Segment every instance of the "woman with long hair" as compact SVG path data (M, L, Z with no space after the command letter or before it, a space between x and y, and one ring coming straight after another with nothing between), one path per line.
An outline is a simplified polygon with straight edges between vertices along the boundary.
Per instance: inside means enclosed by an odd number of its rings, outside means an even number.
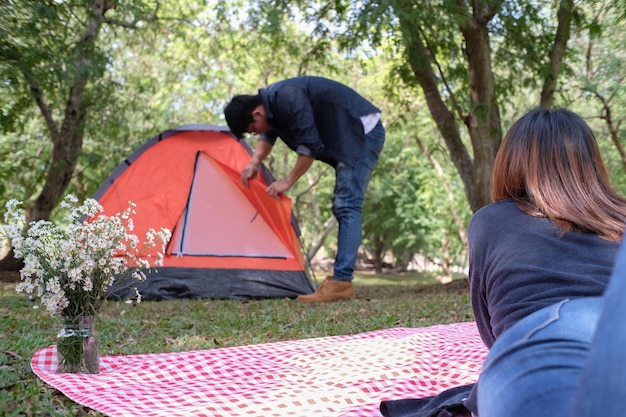
M477 400L476 414L480 417L599 416L623 416L622 400L626 398L626 323L626 273L626 247L618 254L626 217L626 200L612 188L594 135L582 118L569 110L537 108L531 111L515 122L505 136L495 160L492 189L494 202L476 212L469 225L470 268L469 273L472 306L480 335L490 351L472 396Z

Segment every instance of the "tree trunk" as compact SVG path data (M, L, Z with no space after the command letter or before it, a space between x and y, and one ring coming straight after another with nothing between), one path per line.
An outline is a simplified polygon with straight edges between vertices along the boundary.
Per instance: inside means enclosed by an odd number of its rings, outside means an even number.
M384 241L381 237L375 236L373 240L374 242L374 257L373 261L376 274L381 274L383 273L382 269L383 263L384 250L385 246Z
M405 272L408 270L408 266L412 259L414 254L412 250L406 247L402 254L400 263L396 266L395 270L399 272Z
M459 7L466 17L461 27L466 43L466 54L469 61L471 106L468 116L461 116L461 109L455 109L466 125L471 139L474 156L473 160L462 140L459 126L453 112L447 106L442 98L438 79L433 69L436 65L434 54L426 46L420 27L416 27L416 21L410 17L414 11L410 1L398 1L396 13L400 21L409 64L415 77L422 89L431 114L444 140L452 160L463 182L466 196L473 212L491 202L491 176L494 158L501 140L500 117L495 95L495 81L492 73L487 25L500 6L500 2L491 8L475 5L473 10L484 10L482 15L474 15L468 11L464 1L459 1Z
M317 253L324 244L327 238L330 233L335 227L337 224L335 217L330 216L324 224L320 233L316 236L307 252L307 258L309 261L314 258Z
M9 250L4 253L0 253L0 270L5 271L16 271L21 270L24 265L22 259L16 259L12 246Z
M484 3L479 1L474 3L473 14L466 10L465 2L459 2L459 8L467 15L461 28L466 44L465 52L469 67L470 111L465 121L471 140L474 153L474 161L473 184L475 188L475 203L472 207L473 211L491 202L491 183L494 160L500 145L502 134L501 121L495 91L495 80L492 69L491 52L487 25L500 7L500 2L490 8Z
M52 211L60 200L71 180L82 150L85 122L87 115L88 101L86 95L87 84L92 74L93 65L92 61L95 50L95 45L98 34L103 23L104 15L115 4L110 0L93 0L90 7L91 14L86 23L85 30L76 45L74 61L74 79L69 92L64 114L64 119L60 129L51 116L51 112L44 100L43 93L29 73L25 74L40 110L47 122L53 144L53 150L52 159L42 191L33 204L29 211L28 221L44 219L49 219Z
M544 80L543 88L541 93L540 104L541 107L552 108L557 84L557 79L561 72L563 59L565 55L566 47L568 41L570 37L571 20L573 15L573 0L561 0L558 13L558 25L552 49L548 70Z
M442 274L437 277L438 281L444 284L451 282L453 279L452 269L452 265L450 253L450 242L447 237L447 232L444 231L441 246L441 264Z
M105 13L115 5L113 0L93 0L90 6L90 17L85 23L85 30L75 45L74 60L74 74L64 112L64 119L60 128L53 117L53 112L47 104L42 90L31 72L29 67L17 57L17 64L30 87L31 93L48 127L53 145L52 158L43 188L34 202L27 210L27 223L38 220L48 220L53 210L61 199L71 180L81 153L88 106L86 90L88 82L92 74L96 39L103 22ZM11 249L0 262L0 268L15 269L21 268L21 263L15 259L14 253Z

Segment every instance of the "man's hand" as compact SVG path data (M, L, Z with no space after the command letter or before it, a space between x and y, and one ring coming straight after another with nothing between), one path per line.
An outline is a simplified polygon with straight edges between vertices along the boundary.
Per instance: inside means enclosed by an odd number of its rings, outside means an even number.
M281 194L285 192L290 189L293 184L286 180L280 180L274 182L267 187L266 192L271 196L275 198L279 199Z
M258 140L253 154L251 160L247 166L242 170L241 179L244 186L249 187L249 179L254 178L257 176L259 168L262 162L270 153L272 149L273 145L267 142L262 140Z
M248 187L249 185L249 179L254 178L256 177L258 173L259 165L253 162L250 162L243 170L241 175L241 179L244 186Z
M297 181L311 166L314 160L312 157L302 155L298 155L295 166L292 169L289 175L285 179L276 181L269 185L266 190L269 195L275 198L280 198L280 195L291 188Z

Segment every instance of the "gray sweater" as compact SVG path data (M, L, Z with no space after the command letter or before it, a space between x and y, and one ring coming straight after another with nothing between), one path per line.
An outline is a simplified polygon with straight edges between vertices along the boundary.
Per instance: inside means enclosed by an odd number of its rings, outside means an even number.
M534 217L523 213L512 200L503 200L484 207L475 213L469 224L469 277L472 305L479 332L486 346L490 348L500 335L518 321L533 312L564 299L602 295L609 279L619 246L619 242L610 242L590 233L569 232L560 237L558 228L548 219Z

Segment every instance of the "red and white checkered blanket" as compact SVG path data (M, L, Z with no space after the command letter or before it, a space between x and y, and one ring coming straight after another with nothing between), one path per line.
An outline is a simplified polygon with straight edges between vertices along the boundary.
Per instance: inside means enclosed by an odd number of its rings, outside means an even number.
M473 322L419 328L395 328L352 335L327 337L235 347L182 352L101 357L101 372L96 375L56 373L56 346L51 346L36 352L31 362L32 369L41 379L74 401L109 416L165 416L169 417L188 416L325 416L379 416L380 401L431 396L451 387L475 382L487 352Z

